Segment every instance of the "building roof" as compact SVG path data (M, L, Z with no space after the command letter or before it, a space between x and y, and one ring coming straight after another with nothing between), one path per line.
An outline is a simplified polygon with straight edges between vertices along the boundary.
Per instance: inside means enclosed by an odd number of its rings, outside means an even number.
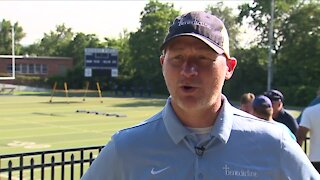
M14 58L17 59L48 59L63 60L61 59L65 60L69 60L67 59L71 60L74 58L70 57L66 57L52 56L34 56L22 55L24 56L20 55L15 55ZM14 56L10 55L0 55L0 58L5 59L10 58L10 59Z

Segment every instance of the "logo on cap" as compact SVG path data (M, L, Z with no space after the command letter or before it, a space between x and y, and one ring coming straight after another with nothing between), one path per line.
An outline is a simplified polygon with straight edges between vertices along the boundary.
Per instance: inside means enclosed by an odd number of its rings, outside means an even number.
M229 39L227 31L222 21L217 17L208 13L200 11L194 11L182 15L176 18L172 25L170 26L169 31L160 49L161 50L165 49L166 45L173 39L180 36L192 36L199 39L205 43L215 51L219 54L225 54L230 59L229 46Z

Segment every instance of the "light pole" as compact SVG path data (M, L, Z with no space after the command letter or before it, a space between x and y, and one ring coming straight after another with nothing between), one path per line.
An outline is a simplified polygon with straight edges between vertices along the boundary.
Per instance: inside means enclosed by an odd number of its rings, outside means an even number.
M12 78L15 79L15 39L14 24L11 28L12 34Z
M0 80L10 80L15 79L15 39L14 26L11 26L12 43L12 76L10 77L0 77ZM1 23L0 25L0 31L2 30Z
M274 13L274 0L271 0L271 19L269 29L269 44L268 61L268 73L267 86L267 90L270 90L271 88L272 80L273 76L272 61L273 41L273 29Z

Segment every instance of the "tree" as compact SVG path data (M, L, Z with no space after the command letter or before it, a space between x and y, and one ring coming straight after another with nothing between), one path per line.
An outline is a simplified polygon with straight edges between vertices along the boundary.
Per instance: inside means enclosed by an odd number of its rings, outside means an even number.
M169 27L169 26L174 18L179 15L179 11L175 10L172 3L161 3L158 1L150 1L145 7L141 14L140 23L140 27L138 31L130 34L129 44L131 59L130 65L132 69L133 76L136 84L145 85L152 82L153 89L159 92L166 92L165 85L162 79L161 80L162 74L161 67L159 62L159 58L161 54L159 48L161 45Z
M320 62L320 18L320 3L307 3L302 5L291 13L292 14L285 20L281 29L282 34L281 49L279 49L279 54L276 63L275 79L276 85L284 89L288 92L287 96L297 98L289 98L288 101L293 104L302 105L306 105L315 95L315 93L319 86Z
M233 77L228 81L226 83L224 87L224 92L230 99L239 100L239 98L242 94L247 92L251 92L255 94L261 94L265 89L266 82L266 78L260 78L263 77L267 77L267 63L265 59L267 50L257 46L254 46L249 49L242 48L236 50L236 55L238 62Z
M133 75L133 73L130 63L132 59L130 55L129 44L130 34L125 28L122 33L120 33L118 38L105 38L107 42L107 45L108 47L118 49L118 55L119 55L118 59L119 79L121 80L130 79Z
M83 67L84 63L84 49L87 48L101 48L105 46L100 42L100 41L98 37L94 34L91 34L77 33L75 37L70 41L66 49L67 49L66 55L72 57L74 66L79 67Z
M20 43L21 40L24 36L25 38L25 32L24 34L23 29L17 22L12 25L10 21L3 19L1 23L0 24L0 54L6 55L10 55L12 52L12 27L13 25L14 30L15 50L15 54L20 54L20 53L22 46Z
M64 24L60 25L57 25L55 31L51 31L47 34L46 32L43 37L40 41L33 44L28 48L25 49L25 53L32 54L44 56L67 56L69 55L68 48L69 44L72 40L74 35L71 28L67 28Z
M319 1L280 0L276 0L275 3L274 28L274 43L273 48L275 53L273 56L273 87L282 91L286 97L286 103L298 105L304 105L314 97L315 92L319 85L317 81L318 77L320 64L319 59L319 29L320 23L319 18ZM260 32L260 43L257 47L268 48L268 36L270 17L270 8L271 1L256 0L253 4L247 4L240 6L241 11L239 16L239 20L250 17L252 20L251 24L254 25L256 30Z
M239 6L240 12L238 18L238 22L242 23L245 18L253 20L249 23L254 26L256 31L260 32L259 38L259 45L264 47L268 47L269 38L268 40L270 21L271 23L271 0L254 0L254 2L249 4L247 3ZM281 38L281 33L280 29L284 20L288 17L293 10L297 8L299 0L274 0L275 5L274 6L274 23L273 27L274 31L274 36L273 45L272 49L276 50L279 49Z
M98 37L94 34L91 34L77 33L74 38L70 41L66 48L66 53L65 55L73 58L74 69L71 71L69 71L67 77L68 81L73 83L75 88L83 88L84 82L85 80L89 80L84 78L84 52L85 48L104 48L105 44L101 42L100 41ZM92 82L98 82L102 79L105 79L105 77L95 77L95 79L91 78ZM95 83L90 83L93 84Z

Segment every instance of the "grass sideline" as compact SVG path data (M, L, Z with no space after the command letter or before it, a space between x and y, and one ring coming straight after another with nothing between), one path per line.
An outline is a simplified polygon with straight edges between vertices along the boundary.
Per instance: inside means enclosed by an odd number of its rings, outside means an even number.
M50 93L24 92L15 93L15 95L0 96L0 154L8 154L60 149L104 145L108 142L112 134L121 129L140 123L162 109L165 103L165 98L144 98L102 97L103 103L101 103L99 97L87 97L86 101L82 101L83 96L66 98L62 95L54 98L52 103L49 103L50 97ZM115 113L127 116L123 117L108 116L76 112L77 110L94 111L105 113ZM299 116L300 110L290 110L295 117ZM50 168L45 169L45 177L50 177ZM58 166L55 172L55 177L60 177L60 171ZM36 170L35 175L35 179L40 179L40 171ZM67 166L65 177L70 177L70 171ZM76 179L80 179L79 174L79 168L75 172ZM30 172L24 172L24 177L30 177ZM6 179L6 174L0 174L0 179ZM18 172L13 172L13 178L18 177ZM2 167L6 166L8 162L1 162ZM19 163L18 159L13 163ZM46 159L47 163L51 159ZM89 165L85 165L86 170Z
M165 102L164 98L144 98L102 97L103 103L101 103L99 97L86 97L86 101L82 101L82 96L65 98L64 96L54 97L53 102L49 103L50 97L50 93L19 92L14 95L4 96L0 96L0 154L6 154L68 148L92 146L95 145L104 145L116 131L139 123L161 110ZM120 117L99 115L83 113L76 113L77 110L95 111L103 113L114 113L126 115L128 117ZM299 110L293 109L289 112L296 117L300 114Z
M102 104L99 97L87 97L85 102L82 101L82 97L69 97L68 99L63 97L55 97L53 102L49 104L50 96L36 96L32 95L24 96L18 96L0 96L0 154L6 154L68 148L92 146L95 145L104 145L110 139L111 135L120 129L134 125L139 123L151 116L162 108L165 103L165 99L128 98L118 98L104 97ZM114 113L126 115L128 117L120 117L81 113L76 113L77 110L95 111L105 113Z

